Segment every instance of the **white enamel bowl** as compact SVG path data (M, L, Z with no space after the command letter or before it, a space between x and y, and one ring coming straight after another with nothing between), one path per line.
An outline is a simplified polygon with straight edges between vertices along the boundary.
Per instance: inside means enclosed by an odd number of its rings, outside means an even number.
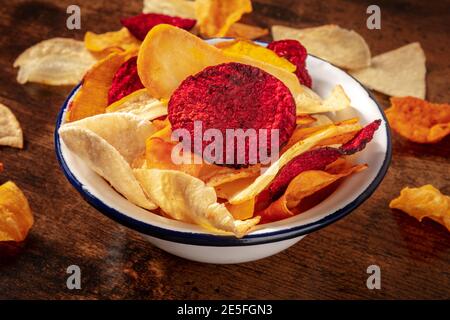
M333 120L340 120L355 116L359 117L362 124L367 124L376 119L382 119L382 124L372 140L362 152L358 153L356 158L358 163L368 163L368 169L345 179L335 192L318 205L299 215L280 221L258 226L253 232L241 239L230 236L221 236L210 234L197 226L165 218L138 207L128 201L118 193L104 180L68 149L58 135L58 129L64 121L67 108L79 86L73 90L64 104L58 117L55 132L55 141L56 153L62 169L69 181L84 198L88 202L104 214L121 224L140 232L154 245L170 253L188 259L201 262L222 264L239 263L256 260L273 255L295 244L308 234L326 226L342 218L357 208L373 193L382 180L388 168L391 157L391 141L389 128L384 113L371 95L360 83L343 71L327 62L310 55L307 60L307 67L313 79L313 89L323 97L327 96L335 85L341 84L352 101L353 108L329 115ZM208 40L213 43L224 39Z

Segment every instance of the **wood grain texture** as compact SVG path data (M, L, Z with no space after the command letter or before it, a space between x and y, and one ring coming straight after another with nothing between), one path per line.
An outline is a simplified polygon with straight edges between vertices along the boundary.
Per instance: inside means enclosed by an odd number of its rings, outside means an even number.
M5 171L0 177L0 182L12 179L25 191L35 214L36 223L25 243L18 245L0 245L0 298L67 299L270 299L345 299L450 298L450 234L438 224L428 221L421 223L406 215L388 208L388 203L405 186L418 186L431 183L450 195L450 138L431 146L413 144L394 134L394 157L386 178L371 198L346 218L307 237L298 244L280 254L260 261L238 265L218 266L195 263L172 256L150 245L140 234L117 224L89 206L67 182L56 161L53 143L53 133L57 112L71 88L29 84L22 86L15 81L16 73L12 66L14 59L26 48L44 39L59 36L82 39L85 31L103 32L120 29L119 17L140 13L142 1L78 1L82 11L82 30L70 31L65 28L66 8L73 0L19 1L2 1L0 8L0 102L11 107L23 126L26 143L23 151L0 147L0 160L5 164ZM428 100L438 102L450 102L448 45L450 41L450 1L378 1L382 11L382 29L373 31L366 29L366 8L372 1L258 0L254 2L254 13L244 21L265 27L275 24L304 27L333 23L356 30L367 39L373 54L378 54L415 41L420 41L427 55ZM82 268L82 291L69 291L66 287L66 267L73 263ZM366 268L372 264L380 265L382 274L382 289L371 291L366 288ZM388 98L378 93L377 97L384 107L388 106Z

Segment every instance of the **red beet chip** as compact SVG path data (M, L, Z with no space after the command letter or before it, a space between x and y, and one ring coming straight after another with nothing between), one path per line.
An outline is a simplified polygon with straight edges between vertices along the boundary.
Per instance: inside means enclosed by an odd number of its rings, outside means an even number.
M121 21L122 25L126 27L130 32L134 36L138 39L142 41L144 40L148 32L155 26L159 24L169 24L183 29L188 30L192 29L196 24L196 20L177 17L159 14L150 13L148 14L139 14L139 15L127 18L122 18Z
M202 155L208 161L238 168L266 160L260 157L261 153L270 157L275 147L281 148L289 139L295 129L296 109L294 100L288 88L279 80L261 69L251 66L238 63L228 63L209 67L195 75L187 78L175 91L172 95L168 106L168 117L174 131L178 129L187 129L193 142L195 138L194 133L195 124L201 123L202 140L206 139L204 133L209 129L216 129L221 135L223 140L220 144L222 154L213 154L213 158L208 157L205 148L213 141L203 141L203 143L191 145L191 150ZM250 144L250 139L240 140L246 142L240 144L233 134L237 135L241 138L247 133L255 132L256 139ZM274 142L277 146L273 145L271 141L271 135L278 133L278 138ZM231 131L232 135L227 138L227 129L240 129Z
M274 41L269 44L268 48L275 52L278 56L283 57L287 59L297 67L295 74L296 74L301 84L311 88L312 86L312 80L306 68L306 64L307 52L306 48L299 42L295 40L281 40L279 41Z
M108 95L108 104L111 104L132 93L144 87L139 77L137 70L137 57L132 57L120 66L113 78L112 84L109 90Z
M287 165L282 168L280 172L275 178L267 189L269 196L274 200L283 194L289 184L296 176L305 171L312 170L323 170L328 165L335 161L342 155L351 155L364 149L367 143L371 141L375 132L381 124L381 120L376 120L371 123L359 131L351 140L344 144L339 148L322 147L308 151L292 159Z
M364 149L367 143L371 141L375 132L379 127L382 121L378 119L366 126L357 133L354 138L349 141L340 147L341 153L348 155L353 154L360 151Z

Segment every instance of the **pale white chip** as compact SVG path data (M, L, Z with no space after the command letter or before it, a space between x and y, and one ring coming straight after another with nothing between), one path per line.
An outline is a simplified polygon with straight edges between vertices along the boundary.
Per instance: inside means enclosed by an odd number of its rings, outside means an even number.
M217 196L213 187L208 186L201 180L180 171L170 170L148 169L135 169L134 172L146 193L166 214L177 220L194 223L216 232L230 232L239 237L241 237L248 233L259 222L261 218L257 217L245 221L235 220L231 214L224 205L217 202Z
M351 71L351 75L371 89L378 91L387 95L400 97L411 96L424 99L426 94L426 59L425 54L420 44L416 42L382 54L374 57L370 67L363 69Z
M326 25L318 27L299 29L277 25L272 26L272 33L274 40L292 39L297 40L307 49L308 53L317 56L330 62L340 67L348 69L358 69L370 66L371 55L370 50L366 42L359 34L352 30L348 30L335 25Z
M4 105L0 103L0 146L8 146L16 148L23 148L23 133L20 125L17 119L10 109Z
M138 157L145 152L146 143L146 139L152 135L155 131L154 126L149 122L141 119L135 115L126 113L108 113L97 115L72 122L63 125L60 130L67 127L76 127L88 129L98 135L116 149L126 161L130 164Z
M358 124L349 124L351 125L331 126L297 142L282 154L279 159L275 162L249 186L232 196L228 201L232 204L239 204L251 199L257 195L267 187L268 187L280 170L283 167L294 158L303 153L309 150L319 143L321 140L349 132L360 130L361 126Z
M302 86L303 91L299 94L295 96L296 108L297 114L305 114L319 113L339 111L350 107L351 102L341 85L337 85L326 99L324 100L312 90L305 86Z
M149 95L147 89L141 89L123 98L106 108L106 113L120 112L125 113L129 113L133 114L137 116L141 119L151 121L160 117L168 114L167 104L159 100L154 98Z
M98 60L85 48L84 42L66 38L53 38L41 42L27 49L18 57L14 63L14 67L19 67L17 81L22 84L29 82L33 82L51 85L71 85L78 84L82 79L87 70Z
M167 15L172 16L176 16L184 18L196 19L195 8L195 1L179 0L144 0L144 4L143 13L154 13Z
M59 128L59 133L67 147L86 163L89 167L106 180L120 193L127 198L130 202L147 209L155 209L158 207L147 198L135 177L129 164L121 154L109 143L104 139L89 129L77 126L67 126Z

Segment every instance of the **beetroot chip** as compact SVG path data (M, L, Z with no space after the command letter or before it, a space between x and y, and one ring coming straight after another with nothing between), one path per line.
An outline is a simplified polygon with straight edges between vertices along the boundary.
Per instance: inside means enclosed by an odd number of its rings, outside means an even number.
M185 129L191 134L191 140L197 139L194 127L201 123L203 142L199 144L193 144L191 150L202 155L205 160L218 164L236 167L243 167L262 161L261 154L270 158L276 143L279 148L288 141L296 126L296 111L295 102L289 89L278 79L258 68L238 63L227 63L219 65L208 67L199 73L184 80L171 96L168 108L168 117L174 131L178 129ZM219 156L215 154L213 160L204 150L213 141L206 141L205 131L219 133L223 140L219 144L221 148ZM255 138L251 141L252 132ZM272 134L275 138L272 145Z
M304 153L291 160L287 165L282 168L280 172L275 178L266 190L264 197L270 197L273 201L282 195L290 183L296 176L305 171L312 170L323 170L328 165L334 162L342 155L351 155L364 149L367 143L371 141L375 132L379 127L381 123L381 120L376 120L371 123L362 129L348 142L344 144L339 148L323 147L311 150Z
M139 15L127 18L122 18L121 21L122 25L128 29L133 36L142 41L144 40L148 32L155 26L159 24L169 24L183 29L188 30L192 29L196 24L196 20L164 15L160 14L149 13L147 14L139 14Z
M312 80L306 68L306 64L307 52L306 48L299 42L295 40L281 40L277 41L272 41L268 46L268 48L275 52L279 56L285 58L298 67L295 72L301 84L302 84L310 88L312 87Z
M347 155L353 154L360 151L364 149L367 143L371 141L375 132L379 127L382 121L378 119L366 126L357 133L354 138L349 141L340 147L341 153Z
M120 66L113 78L112 84L109 90L108 95L108 104L111 104L136 91L144 87L139 77L137 70L137 57L132 57Z

